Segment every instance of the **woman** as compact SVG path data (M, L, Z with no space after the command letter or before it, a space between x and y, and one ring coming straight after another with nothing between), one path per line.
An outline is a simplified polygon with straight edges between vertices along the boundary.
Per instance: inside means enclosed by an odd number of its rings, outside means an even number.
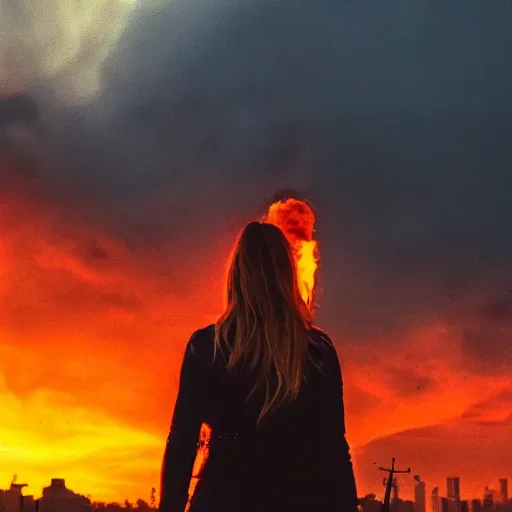
M288 242L281 230L270 224L252 222L245 227L235 247L227 281L227 307L217 323L195 332L188 343L182 365L178 395L164 457L162 472L160 512L184 512L200 429L203 422L211 427L209 453L188 512L352 512L357 509L356 489L348 444L345 439L345 427L340 366L335 349L327 336L312 325L310 313L299 292L294 259Z

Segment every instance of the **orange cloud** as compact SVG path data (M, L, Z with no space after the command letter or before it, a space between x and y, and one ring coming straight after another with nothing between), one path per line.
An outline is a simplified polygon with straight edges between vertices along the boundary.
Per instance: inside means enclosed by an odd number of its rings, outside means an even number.
M6 482L13 472L18 472L36 495L52 475L63 475L72 488L93 494L96 499L146 498L152 486L158 486L161 455L176 392L176 382L182 350L192 330L212 320L209 308L199 296L200 285L189 286L186 294L172 284L166 270L169 259L131 250L126 244L94 229L67 219L59 210L18 197L12 197L3 201L0 236L0 405L5 412L0 428L2 443L0 474ZM196 304L202 305L203 316L197 313Z
M0 429L0 478L7 483L14 472L31 486L28 491L37 495L51 477L64 477L72 489L102 500L149 499L151 487L158 487L161 458L176 394L178 373L184 345L192 331L213 321L221 308L220 284L230 243L220 237L218 247L208 249L208 257L193 257L171 242L157 250L148 246L135 246L92 225L79 222L70 211L18 194L4 195L0 204L0 403L3 413ZM373 459L385 464L392 455L433 481L442 482L447 472L457 469L449 455L438 467L427 453L445 454L456 438L468 461L479 453L485 426L475 426L475 420L503 421L508 407L503 390L512 384L506 373L481 375L466 366L465 339L460 325L445 318L436 324L422 325L367 339L351 339L338 332L330 332L337 345L344 375L348 436L355 454L355 467L361 492L374 490L382 475L374 476ZM489 453L497 454L500 443L505 443L505 426L500 435L487 439ZM470 475L461 465L460 476L469 482Z
M508 446L512 437L512 425L510 421L492 425L484 425L458 419L443 424L409 430L373 441L355 451L357 477L360 496L372 492L382 499L384 492L382 484L383 473L377 470L373 464L375 459L386 466L393 456L397 458L397 467L402 468L410 466L413 474L399 477L402 498L413 499L414 484L412 475L419 474L427 486L427 498L433 488L438 486L442 494L446 495L446 477L457 476L461 477L461 494L463 499L482 498L485 486L496 489L499 478L510 477L510 468L512 464L512 453L503 447Z
M509 379L505 376L494 377L473 375L461 370L460 364L463 360L461 335L458 330L442 324L425 328L417 328L405 333L393 333L390 339L380 339L380 343L370 344L360 340L346 340L339 343L339 352L344 372L345 390L349 435L354 446L364 444L378 436L388 436L404 430L440 424L461 416L468 407L502 387ZM367 401L368 407L360 407L361 395Z

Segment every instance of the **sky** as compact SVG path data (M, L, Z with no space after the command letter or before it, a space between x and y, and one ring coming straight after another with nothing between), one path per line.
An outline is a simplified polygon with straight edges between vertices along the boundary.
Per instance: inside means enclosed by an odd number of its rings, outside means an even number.
M291 189L314 206L320 252L318 323L334 338L343 370L348 439L352 447L359 494L383 494L382 476L373 464L386 465L392 456L432 487L446 491L446 476L460 476L463 497L481 496L485 485L497 486L497 478L512 477L512 265L511 139L512 133L512 7L506 3L369 1L169 0L42 1L0 2L0 405L0 488L6 488L15 472L35 496L54 477L63 477L72 489L102 500L146 499L158 484L161 458L174 403L183 348L192 331L215 320L221 309L224 266L236 233L248 221L260 218L278 190ZM412 495L413 478L400 478L404 497Z

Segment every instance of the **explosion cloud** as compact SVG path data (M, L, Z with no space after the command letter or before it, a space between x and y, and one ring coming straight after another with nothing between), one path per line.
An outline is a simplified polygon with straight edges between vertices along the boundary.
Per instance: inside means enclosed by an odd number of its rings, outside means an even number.
M293 198L274 202L269 208L266 221L277 226L284 232L292 247L297 263L299 286L303 299L310 308L313 306L315 279L315 275L318 264L318 253L317 242L313 239L314 231L315 216L312 209L306 202Z

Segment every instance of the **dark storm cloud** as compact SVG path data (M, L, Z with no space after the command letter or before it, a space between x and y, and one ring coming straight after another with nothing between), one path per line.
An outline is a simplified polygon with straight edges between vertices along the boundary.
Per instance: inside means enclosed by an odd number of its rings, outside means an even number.
M90 196L103 203L104 219L145 239L170 239L199 252L219 234L251 217L279 188L292 187L311 200L317 212L324 285L322 300L325 324L357 334L402 327L414 316L439 317L485 282L489 300L497 295L495 288L512 279L511 201L512 71L512 6L504 3L485 4L475 1L459 3L323 1L317 2L234 1L222 0L214 3L174 1L153 10L139 10L105 69L103 93L93 104L75 109L57 109L47 97L44 110L55 141L61 141L59 157L68 171L58 181L69 194Z
M44 132L44 127L36 101L31 97L25 94L18 94L8 97L0 98L0 158L2 162L7 161L13 170L21 171L26 174L33 174L39 165L43 155L40 146L40 142ZM3 164L0 173L0 185L5 180Z
M486 372L492 375L503 371L508 373L512 365L512 296L508 292L506 295L495 298L481 308L479 312L469 320L469 325L464 328L463 344L466 354L475 361L477 370Z
M507 296L501 297L491 303L482 309L482 317L495 322L505 323L511 325L512 325L512 294L508 294Z
M70 167L62 166L59 156L67 142L66 137L52 138L53 129L51 117L49 119L40 96L23 92L0 98L0 198L13 193L23 196L26 200L33 199L47 204L55 199L55 193L61 182L63 186L64 197L69 195L70 188L63 183ZM61 105L52 105L51 112L58 115L61 110Z
M25 95L18 94L0 99L0 126L11 126L20 123L31 125L38 125L40 118L39 111L37 105L33 99Z

